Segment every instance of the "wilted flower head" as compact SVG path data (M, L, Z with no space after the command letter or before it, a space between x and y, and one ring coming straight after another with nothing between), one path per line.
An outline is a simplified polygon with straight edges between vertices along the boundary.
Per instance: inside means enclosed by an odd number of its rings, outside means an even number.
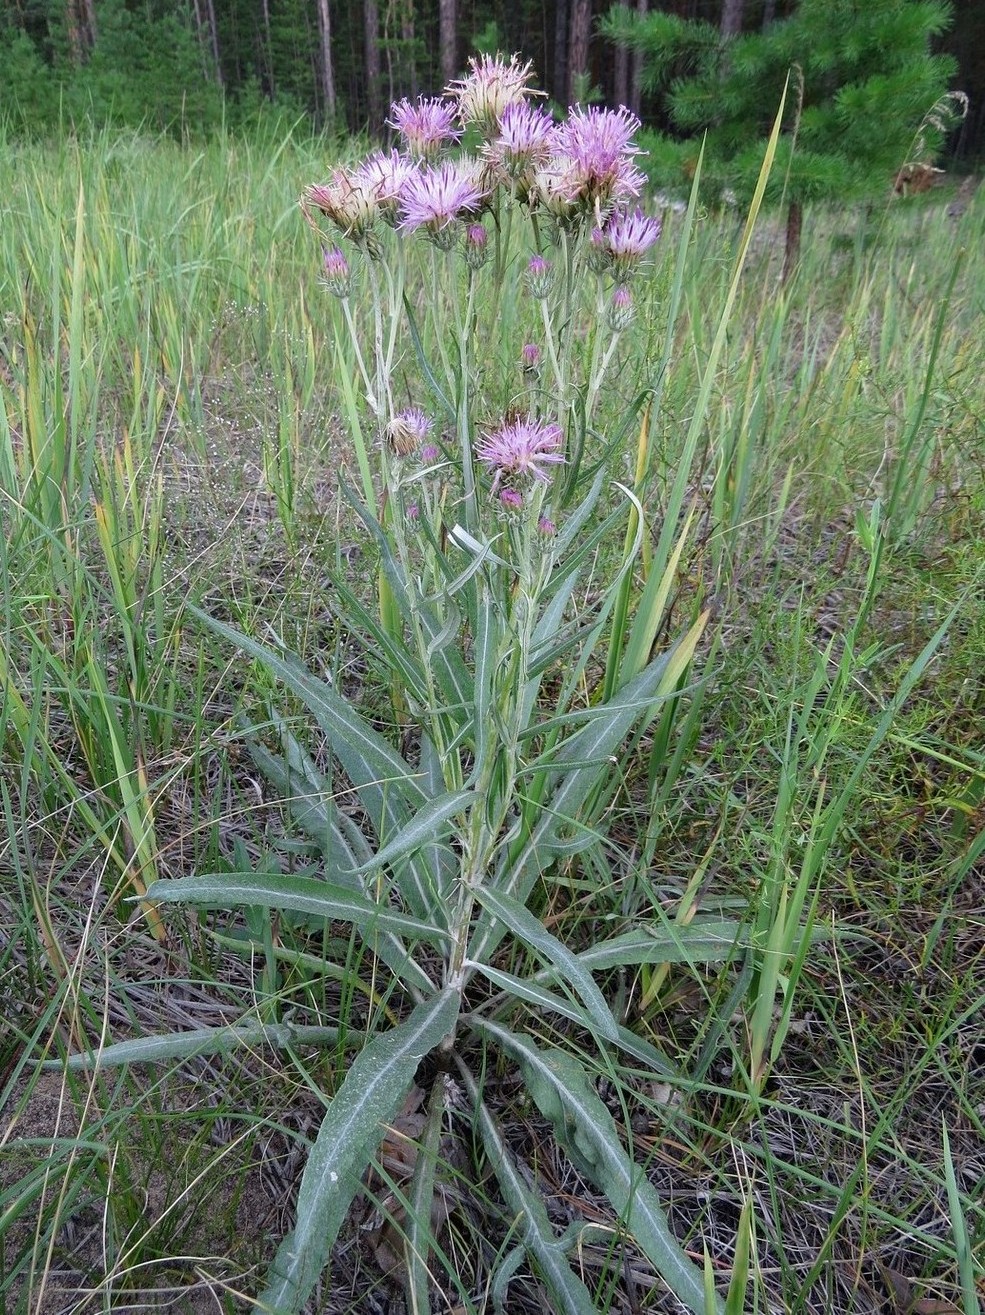
M563 464L565 459L561 450L563 443L563 433L559 424L541 421L531 416L527 415L506 422L483 439L476 447L476 456L494 472L494 490L505 480L509 488L518 480L530 478L546 483L549 477L542 467L553 464Z
M351 172L351 177L353 184L369 189L377 199L381 217L390 224L396 223L398 202L401 188L408 177L417 172L418 166L410 159L395 150L389 152L375 151Z
M345 255L337 245L324 251L324 284L332 294L343 299L349 296L351 288L351 273L348 261Z
M604 239L617 279L623 281L635 270L644 255L658 240L661 230L661 219L648 217L638 208L632 212L619 212L611 217L604 231Z
M439 245L449 247L454 239L454 221L477 211L485 193L477 178L474 162L445 160L439 165L425 168L406 179L400 194L401 217L399 227L402 231L409 232L423 227Z
M457 117L462 124L476 123L485 137L491 137L497 130L505 110L526 100L529 93L527 87L532 71L532 63L520 64L516 55L512 56L508 63L501 57L485 54L469 59L470 74L448 86L447 93L457 101Z
M357 243L369 235L379 215L379 203L373 189L352 172L341 168L334 171L329 183L311 185L305 189L301 204L307 215L311 207L317 209L331 219L343 234Z
M420 407L410 407L395 414L387 425L386 434L389 445L395 454L402 457L410 455L425 443L433 427L433 422Z
M391 106L391 117L387 123L401 134L411 155L417 159L432 161L444 143L461 137L461 131L455 127L455 106L450 102L437 98L420 98L415 104L404 98Z
M551 153L555 129L555 124L550 114L541 108L525 102L507 104L501 115L497 132L483 148L483 155L509 179L516 179L547 160Z
M639 195L646 179L633 161L641 152L632 139L640 127L640 120L623 106L617 110L575 107L569 111L569 116L556 130L556 150L554 171L558 178L558 189L570 202L593 207L600 214L620 200Z

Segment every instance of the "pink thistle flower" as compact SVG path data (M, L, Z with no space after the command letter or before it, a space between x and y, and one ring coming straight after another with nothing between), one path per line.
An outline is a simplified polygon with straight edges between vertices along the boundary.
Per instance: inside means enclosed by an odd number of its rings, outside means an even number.
M516 490L509 487L505 487L499 491L499 498L502 505L507 511L514 511L522 508L523 502L523 496Z
M493 485L495 491L507 476L511 481L528 477L546 483L550 479L542 467L553 464L563 464L565 459L561 449L563 442L563 431L557 423L546 423L528 415L506 422L483 439L476 447L476 457L489 467L494 476Z
M623 106L616 110L576 107L570 110L568 119L557 127L555 139L557 154L554 169L559 179L558 189L572 202L595 207L599 212L625 198L638 196L646 180L634 163L634 158L642 153L632 140L641 125L639 119Z
M368 237L379 215L379 203L372 189L351 172L344 169L336 169L328 183L311 185L305 189L301 202L302 208L310 222L310 208L318 209L330 219L344 235L358 242Z
M535 343L528 343L523 346L521 353L521 361L523 370L530 373L535 372L539 366L541 358L541 348Z
M469 73L464 79L453 82L446 91L457 103L457 117L462 124L475 123L486 138L491 138L496 132L507 106L522 104L530 93L527 87L532 71L532 63L520 64L515 54L507 63L502 57L485 54L469 60Z
M434 167L427 167L406 179L400 193L401 219L399 225L400 231L411 232L423 227L438 244L447 247L454 236L453 225L458 218L476 213L485 194L477 179L474 163L447 160Z
M394 414L386 428L386 437L391 448L397 456L404 457L413 453L427 440L433 427L433 422L420 407L411 407Z
M420 453L420 459L422 463L430 465L437 461L441 454L438 446L432 443L427 443L422 449Z
M547 111L525 102L507 104L502 112L496 136L483 147L483 155L508 178L517 179L533 168L546 162L551 153L555 129L553 118Z
M659 218L649 218L638 208L632 212L618 212L610 218L604 233L604 239L617 279L622 282L633 273L644 255L658 241L661 231L661 222Z
M461 131L454 126L455 106L439 98L421 98L413 105L406 97L391 106L391 117L387 123L401 134L411 155L416 159L432 162L444 144L461 137Z
M381 151L374 152L352 171L352 180L357 185L369 189L377 199L381 216L387 223L395 224L400 190L407 178L418 171L417 164L395 150L388 153Z
M417 503L411 503L407 505L405 513L408 520L415 521L419 518L419 507Z
M541 517L538 522L538 531L546 537L551 537L555 535L556 529L554 522L547 517Z

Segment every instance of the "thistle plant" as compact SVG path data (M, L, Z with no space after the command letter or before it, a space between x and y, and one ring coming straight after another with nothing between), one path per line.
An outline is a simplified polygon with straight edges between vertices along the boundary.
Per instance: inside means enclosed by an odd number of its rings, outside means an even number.
M359 1051L331 1099L301 1183L295 1229L280 1247L260 1303L265 1311L299 1311L317 1281L365 1173L425 1060L448 1080L432 1084L430 1121L463 1117L474 1125L509 1218L519 1220L495 1281L500 1299L524 1254L559 1312L596 1309L577 1266L577 1234L556 1234L530 1168L517 1164L481 1082L492 1053L519 1073L577 1171L607 1194L624 1229L690 1311L720 1308L713 1286L671 1233L656 1190L625 1144L578 1054L619 1052L673 1084L687 1081L654 1046L625 1027L601 989L615 968L727 958L743 935L732 921L702 916L672 927L657 917L611 925L589 945L565 945L541 920L545 889L579 864L614 888L622 876L603 841L614 757L633 748L679 696L706 621L702 614L661 651L655 614L641 617L625 663L612 656L632 630L626 588L644 544L643 506L614 480L628 420L602 404L634 314L633 283L661 231L641 206L635 117L624 109L575 108L558 124L533 99L527 65L483 56L445 95L391 108L402 149L378 153L307 188L302 205L323 246L323 285L340 306L338 355L354 372L344 389L362 487L341 483L380 555L378 607L342 578L335 583L350 625L385 665L397 718L388 737L346 700L332 677L314 677L291 656L198 612L203 623L264 666L306 705L330 745L334 776L321 768L282 718L278 751L257 736L252 755L320 851L306 875L247 870L155 882L149 899L302 915L317 926L351 925L390 984L388 1031L344 1029ZM435 1157L419 1155L408 1197L420 1206L405 1222L409 1306L428 1310ZM251 1021L240 1030L243 1044L325 1044L326 1027ZM581 590L582 578L614 534L627 540L606 587ZM228 1028L200 1039L199 1049L235 1044ZM337 804L339 786L361 802L358 818ZM667 588L646 591L652 609L665 604ZM543 1018L556 1019L555 1043L544 1043ZM449 1084L462 1096L448 1107Z

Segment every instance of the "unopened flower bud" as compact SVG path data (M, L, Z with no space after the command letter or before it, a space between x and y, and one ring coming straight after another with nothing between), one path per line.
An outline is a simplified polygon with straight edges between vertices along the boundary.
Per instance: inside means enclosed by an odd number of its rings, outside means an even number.
M554 522L547 517L541 517L538 522L538 529L540 533L546 537L551 537L555 535L556 529Z
M488 258L488 234L483 224L472 224L466 229L464 249L466 262L471 270L478 270L485 264Z
M530 293L535 299L543 299L547 297L551 288L552 275L551 264L538 254L530 258L527 270L527 286Z
M349 296L351 289L351 273L349 264L342 250L335 246L324 252L324 284L331 293L337 297L344 299Z
M630 291L627 287L621 285L616 287L613 293L608 312L608 323L613 332L620 333L629 327L635 317L635 312Z
M523 346L521 354L521 365L524 374L531 375L535 374L539 368L541 357L541 348L535 343L528 343Z
M515 489L508 487L503 487L499 493L499 497L502 507L507 511L517 511L522 507L523 503L522 495Z
M611 255L606 236L601 228L595 227L592 231L589 243L587 258L588 267L593 273L600 274L604 273L611 264Z

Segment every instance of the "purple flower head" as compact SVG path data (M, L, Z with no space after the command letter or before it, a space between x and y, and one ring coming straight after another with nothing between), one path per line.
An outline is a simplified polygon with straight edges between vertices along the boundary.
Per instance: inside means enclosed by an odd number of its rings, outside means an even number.
M530 258L526 274L527 285L530 293L535 299L542 299L548 296L552 279L552 271L550 263L539 255L535 255Z
M392 224L396 222L398 202L401 188L408 177L417 172L417 164L395 150L390 152L377 151L368 156L352 173L352 178L355 183L370 190L377 199L381 216L386 222Z
M533 168L546 162L551 153L555 129L554 122L549 112L525 102L507 104L501 115L496 135L483 147L483 155L508 178L517 179Z
M619 285L614 289L608 312L608 321L613 332L623 332L632 322L635 312L630 291L625 285Z
M605 230L604 237L616 278L622 281L632 274L649 248L655 244L661 234L661 220L647 216L638 208L631 212L618 212L610 218Z
M438 460L441 454L438 446L432 443L425 444L420 453L420 459L423 463L428 465L432 464Z
M499 498L503 508L509 511L519 510L523 504L523 498L521 493L514 489L509 487L503 487L499 493Z
M411 232L424 227L431 238L447 248L454 236L454 222L461 217L474 215L483 200L484 192L477 178L474 162L446 160L434 167L427 167L406 179L400 194L401 218L399 225L400 231Z
M555 535L556 529L555 523L547 517L541 517L538 522L538 530L546 537L551 537Z
M483 439L476 447L476 456L494 473L493 488L497 489L506 478L510 484L528 477L546 483L549 477L542 467L553 464L563 464L565 459L561 449L563 442L563 432L559 425L538 420L532 416L527 415L506 422Z
M410 455L425 443L433 427L433 421L419 407L411 407L394 414L386 428L386 436L391 449L397 456L404 457Z
M416 521L419 516L419 507L417 503L409 503L406 508L406 518L411 521Z
M624 198L638 196L646 179L633 162L641 152L631 140L640 127L640 120L623 106L616 110L573 107L568 118L557 129L555 171L559 179L558 187L571 203L593 208L599 213Z
M541 348L535 343L528 343L523 346L521 353L521 359L522 367L525 372L535 372L539 366L541 357Z
M404 98L391 106L391 117L387 123L401 134L412 157L429 162L434 160L444 144L461 136L460 130L455 127L455 105L439 98L420 98L415 105Z
M477 270L485 264L488 258L488 233L482 224L477 223L467 226L464 246L466 262L471 269Z
M515 55L507 63L502 57L484 54L469 60L470 74L448 86L447 92L457 102L457 117L462 124L475 123L486 138L491 138L496 132L506 108L524 102L529 94L527 87L532 71L532 62L521 65Z
M375 193L356 174L344 169L336 169L328 183L311 185L305 189L302 199L302 208L310 219L310 208L318 209L329 218L343 234L358 243L364 240L371 232L379 214L379 205Z

